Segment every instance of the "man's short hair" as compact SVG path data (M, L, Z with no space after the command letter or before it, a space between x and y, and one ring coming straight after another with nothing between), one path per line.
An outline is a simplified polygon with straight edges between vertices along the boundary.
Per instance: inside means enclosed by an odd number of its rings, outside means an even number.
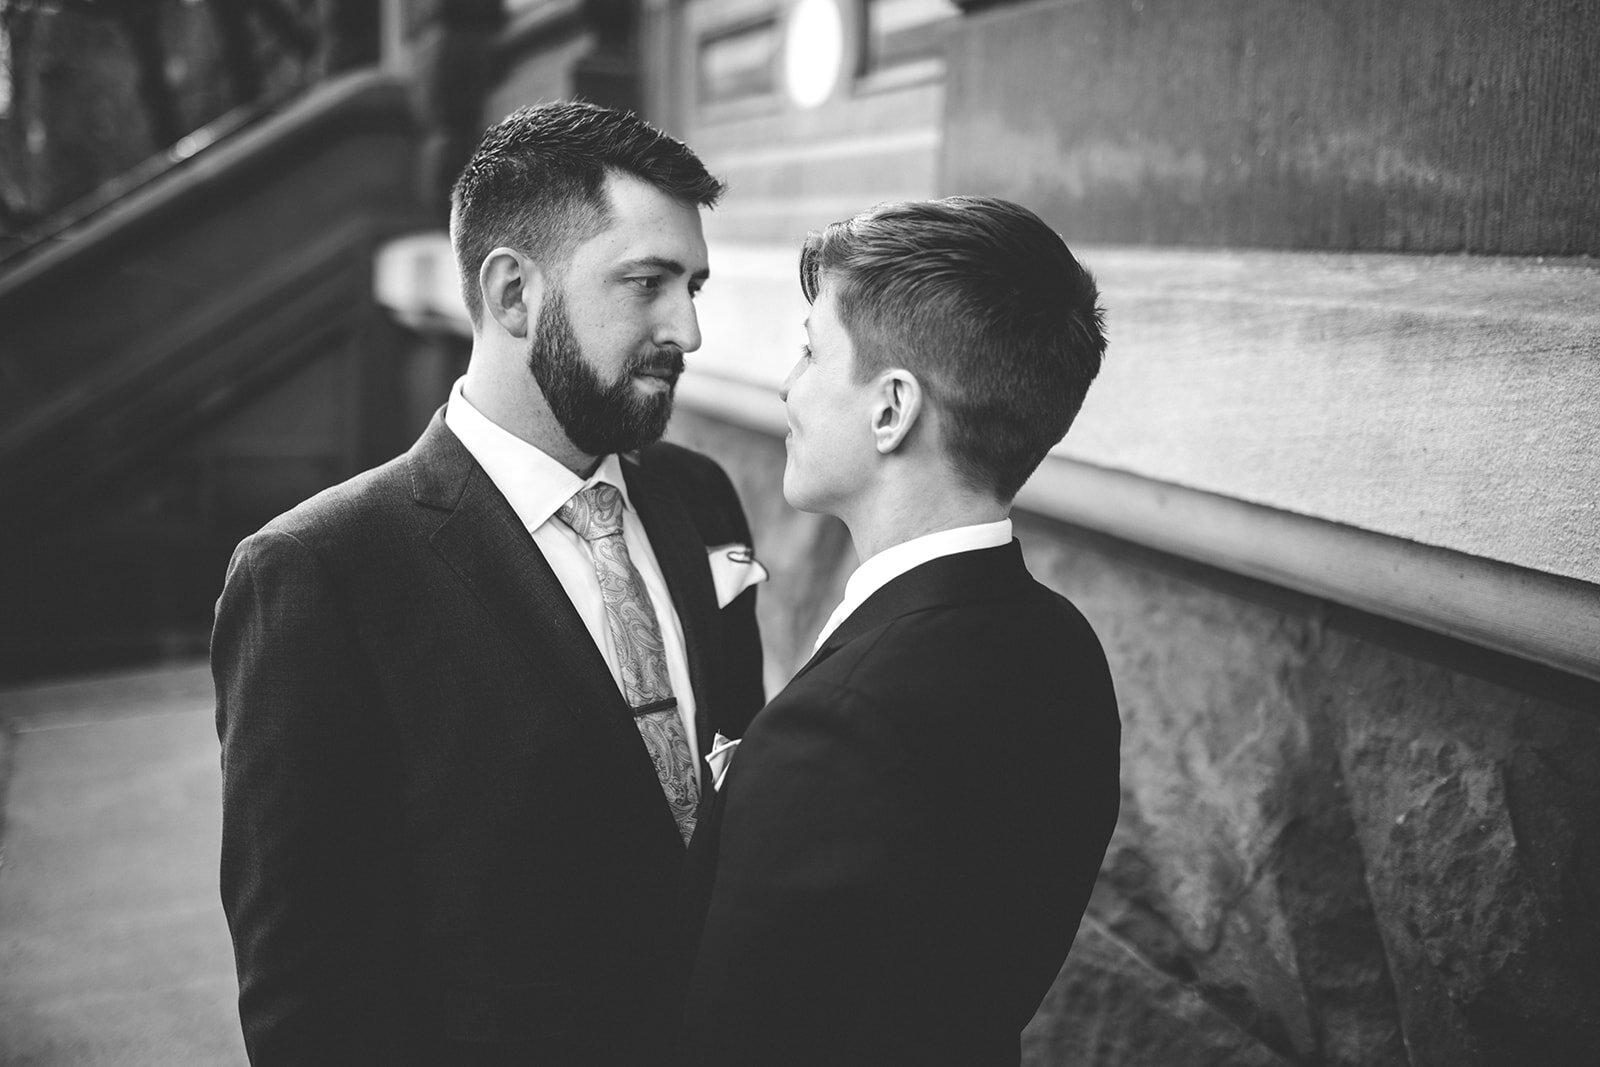
M454 184L451 196L451 232L465 302L474 325L481 323L482 307L477 278L484 258L497 246L514 247L547 268L559 269L577 245L605 229L612 211L604 190L606 177L613 172L630 174L683 203L712 207L726 188L685 144L629 113L581 102L558 102L520 108L489 129Z
M957 472L972 487L1009 501L1072 423L1101 364L1106 345L1097 284L1054 231L1029 209L998 198L958 196L939 200L883 204L808 236L800 256L801 287L810 303L827 284L854 348L858 383L895 366L913 372L945 423L944 447Z

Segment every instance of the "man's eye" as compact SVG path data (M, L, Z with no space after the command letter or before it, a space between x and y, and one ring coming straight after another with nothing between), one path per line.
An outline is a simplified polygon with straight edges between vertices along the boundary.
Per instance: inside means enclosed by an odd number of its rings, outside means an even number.
M659 276L637 276L628 278L627 281L631 284L646 292L652 292L660 288L661 280Z
M806 360L810 361L813 357L812 350L808 344L803 344L801 347L801 357Z

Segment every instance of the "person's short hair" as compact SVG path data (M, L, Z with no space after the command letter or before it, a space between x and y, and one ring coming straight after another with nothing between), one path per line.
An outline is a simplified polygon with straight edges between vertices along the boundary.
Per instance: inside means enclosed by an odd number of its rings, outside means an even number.
M546 267L560 268L577 245L605 229L612 209L605 194L605 180L612 173L630 174L683 203L712 207L726 188L687 146L630 113L581 102L558 102L522 107L489 128L453 186L451 196L451 233L465 302L474 325L481 323L482 307L477 278L483 260L494 247L511 246Z
M801 287L809 303L828 285L855 351L855 378L859 383L896 366L914 373L945 425L943 445L956 471L968 485L1009 501L1071 425L1102 362L1106 341L1096 282L1047 223L1022 206L998 198L959 196L938 200L883 204L808 235L800 256Z

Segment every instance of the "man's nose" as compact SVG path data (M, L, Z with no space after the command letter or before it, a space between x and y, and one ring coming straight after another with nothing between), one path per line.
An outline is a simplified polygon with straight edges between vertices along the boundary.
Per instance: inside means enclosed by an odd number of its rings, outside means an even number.
M800 371L802 360L797 360L780 385L778 392L780 401L785 402L792 386Z
M674 296L654 339L658 346L674 345L685 353L696 351L701 346L702 340L694 301L686 290Z

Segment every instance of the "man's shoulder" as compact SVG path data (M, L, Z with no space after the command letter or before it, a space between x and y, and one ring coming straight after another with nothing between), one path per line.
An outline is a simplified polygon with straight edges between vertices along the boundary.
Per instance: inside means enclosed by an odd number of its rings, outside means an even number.
M254 536L283 535L312 547L332 547L392 520L398 510L410 504L413 498L407 455L402 455L322 490L267 522Z
M847 722L850 735L891 736L912 762L937 778L976 762L1002 761L1039 788L1062 745L1073 744L1076 751L1114 754L1120 728L1114 688L1102 645L1079 611L1065 598L1043 587L1018 597L945 605L902 615L854 639L793 680L756 718L749 735L829 732Z
M1067 678L1107 673L1102 645L1090 624L1070 599L1030 578L987 598L935 604L899 615L845 645L802 677L818 685L837 685L889 703L940 703L975 689L1011 690L1058 686Z
M1100 646L1099 639L1091 624L1075 602L1065 595L1039 581L1030 574L1028 587L1023 595L1031 610L1037 612L1042 619L1065 639L1090 642L1098 650Z

